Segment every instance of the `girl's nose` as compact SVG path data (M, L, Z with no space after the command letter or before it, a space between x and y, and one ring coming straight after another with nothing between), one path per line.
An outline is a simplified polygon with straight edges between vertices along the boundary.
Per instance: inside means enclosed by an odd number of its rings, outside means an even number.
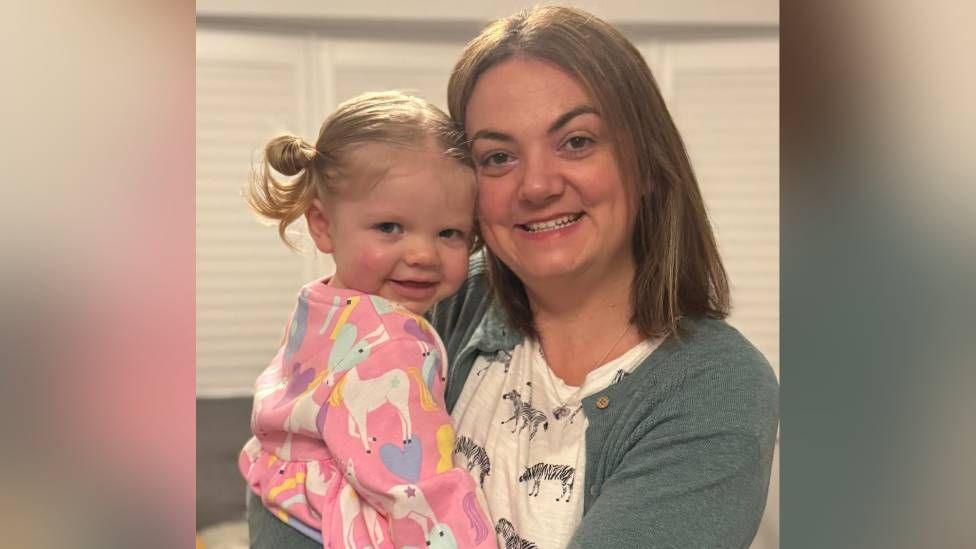
M439 263L439 257L435 245L426 238L415 238L409 245L408 251L405 255L405 261L409 266L424 267L436 267Z

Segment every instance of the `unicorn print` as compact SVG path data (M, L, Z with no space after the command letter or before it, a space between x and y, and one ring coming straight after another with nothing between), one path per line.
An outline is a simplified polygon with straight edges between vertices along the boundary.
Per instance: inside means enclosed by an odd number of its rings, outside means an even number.
M477 495L477 481L454 463L455 433L438 393L442 389L447 367L444 345L423 318L408 314L394 303L343 289L338 292L320 281L306 287L276 356L257 382L252 428L257 436L242 451L238 464L250 487L276 517L332 549L392 546L443 549L492 545L492 523ZM435 482L437 496L425 481L444 474L452 476L450 482Z
M333 391L330 402L335 404L344 403L349 413L348 420L349 435L360 438L366 453L371 453L369 442L377 440L368 433L367 420L368 414L386 404L392 405L398 413L402 434L402 441L405 445L411 441L411 420L408 404L410 385L408 375L401 370L391 370L375 378L364 380L359 375L358 370L352 369Z
M378 546L384 541L384 534L376 509L371 505L362 505L354 487L358 485L352 460L346 462L346 476L348 483L344 485L339 495L339 506L343 529L343 541L346 549L358 549L354 539L353 526L357 517L362 515L367 531L374 546Z
M429 390L433 390L434 376L439 374L441 382L446 381L446 373L441 366L445 363L441 360L439 350L425 342L419 341L417 343L424 361L421 368L422 378L426 384Z
M422 490L418 486L410 484L393 485L385 494L392 497L392 504L389 508L389 520L409 519L418 524L424 534L427 547L432 547L436 549L457 549L457 543L453 532L449 526L438 521ZM351 458L346 465L346 477L348 481L347 487L356 487L362 493L369 493L359 484ZM350 504L350 522L354 517ZM380 542L374 539L377 546ZM369 506L363 506L363 511ZM343 514L345 526L345 514Z
M308 297L308 292L304 289L299 295L297 306L288 330L287 341L284 350L283 356L285 364L291 363L292 358L299 350L305 338L309 308Z
M419 487L411 484L404 484L394 486L386 492L395 499L390 511L390 519L399 519L408 518L417 523L424 532L428 547L432 547L444 549L457 549L456 539L451 529L445 524L438 522L425 496Z
M286 438L279 451L283 459L290 460L293 435L302 431L320 432L325 418L321 415L323 403L316 402L313 395L316 389L327 379L331 380L336 370L351 368L369 357L370 342L364 337L365 344L360 345L355 341L356 335L355 327L346 323L359 301L359 296L342 301L335 297L320 331L324 333L331 319L339 311L339 318L330 336L336 342L329 357L328 363L315 374L311 366L299 374L297 363L292 378L287 381L286 390L280 402L288 401L293 403L293 407L282 427L287 434ZM293 381L297 376L306 376L312 378L303 383ZM342 353L354 355L347 359ZM373 341L374 346L382 341ZM305 301L307 307L307 297Z
M369 355L368 350L375 346L388 340L389 337L382 325L355 344L350 352L355 353L352 359L346 357L341 360L341 366L331 370L330 381L337 373L348 369L348 373L338 382L329 398L329 403L336 406L343 402L349 414L348 427L350 436L360 438L366 453L372 453L369 442L377 440L369 435L367 425L368 414L385 404L390 404L396 409L401 424L402 440L404 444L410 443L412 430L409 407L410 385L410 376L416 380L420 394L422 410L430 411L438 409L432 395L417 368L392 369L374 378L363 379L358 370L349 364L356 365ZM348 324L338 337L348 343L355 340L355 327ZM369 342L366 346L362 346L362 342ZM344 332L352 336L344 336Z

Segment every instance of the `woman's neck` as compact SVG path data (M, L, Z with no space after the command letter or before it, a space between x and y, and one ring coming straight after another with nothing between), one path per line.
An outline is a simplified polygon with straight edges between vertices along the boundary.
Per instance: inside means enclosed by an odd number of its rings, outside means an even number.
M625 273L614 280L606 280L592 288L570 292L553 285L545 286L546 292L537 292L527 285L526 289L533 312L533 318L547 362L553 373L570 385L580 385L588 373L604 363L620 356L643 339L636 326L629 325L632 316L631 295L631 273Z

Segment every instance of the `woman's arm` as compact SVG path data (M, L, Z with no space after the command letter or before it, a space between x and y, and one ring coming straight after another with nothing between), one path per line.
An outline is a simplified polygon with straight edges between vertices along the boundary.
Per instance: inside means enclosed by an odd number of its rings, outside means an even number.
M600 488L599 496L584 517L569 547L589 548L613 540L608 546L666 548L715 547L748 548L755 534L764 508L768 483L768 467L758 454L759 444L754 437L728 432L701 432L663 441L647 437L631 449L634 459L626 458L622 465Z
M588 466L586 487L592 500L569 547L585 548L598 546L669 547L681 548L714 547L748 548L755 534L765 507L778 415L778 385L770 367L759 357L759 361L730 359L717 366L700 365L683 370L674 365L673 387L664 399L646 407L649 411L631 422L620 437L608 436L595 467Z

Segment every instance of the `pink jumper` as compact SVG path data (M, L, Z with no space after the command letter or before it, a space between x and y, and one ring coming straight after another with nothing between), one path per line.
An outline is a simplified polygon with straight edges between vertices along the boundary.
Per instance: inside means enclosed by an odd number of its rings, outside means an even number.
M275 516L332 549L406 547L456 548L497 547L476 483L466 471L453 466L455 435L443 398L447 354L439 337L425 319L383 298L351 290L332 288L320 279L302 288L284 343L267 369L257 378L251 424L253 435L240 454L239 466L250 487Z

